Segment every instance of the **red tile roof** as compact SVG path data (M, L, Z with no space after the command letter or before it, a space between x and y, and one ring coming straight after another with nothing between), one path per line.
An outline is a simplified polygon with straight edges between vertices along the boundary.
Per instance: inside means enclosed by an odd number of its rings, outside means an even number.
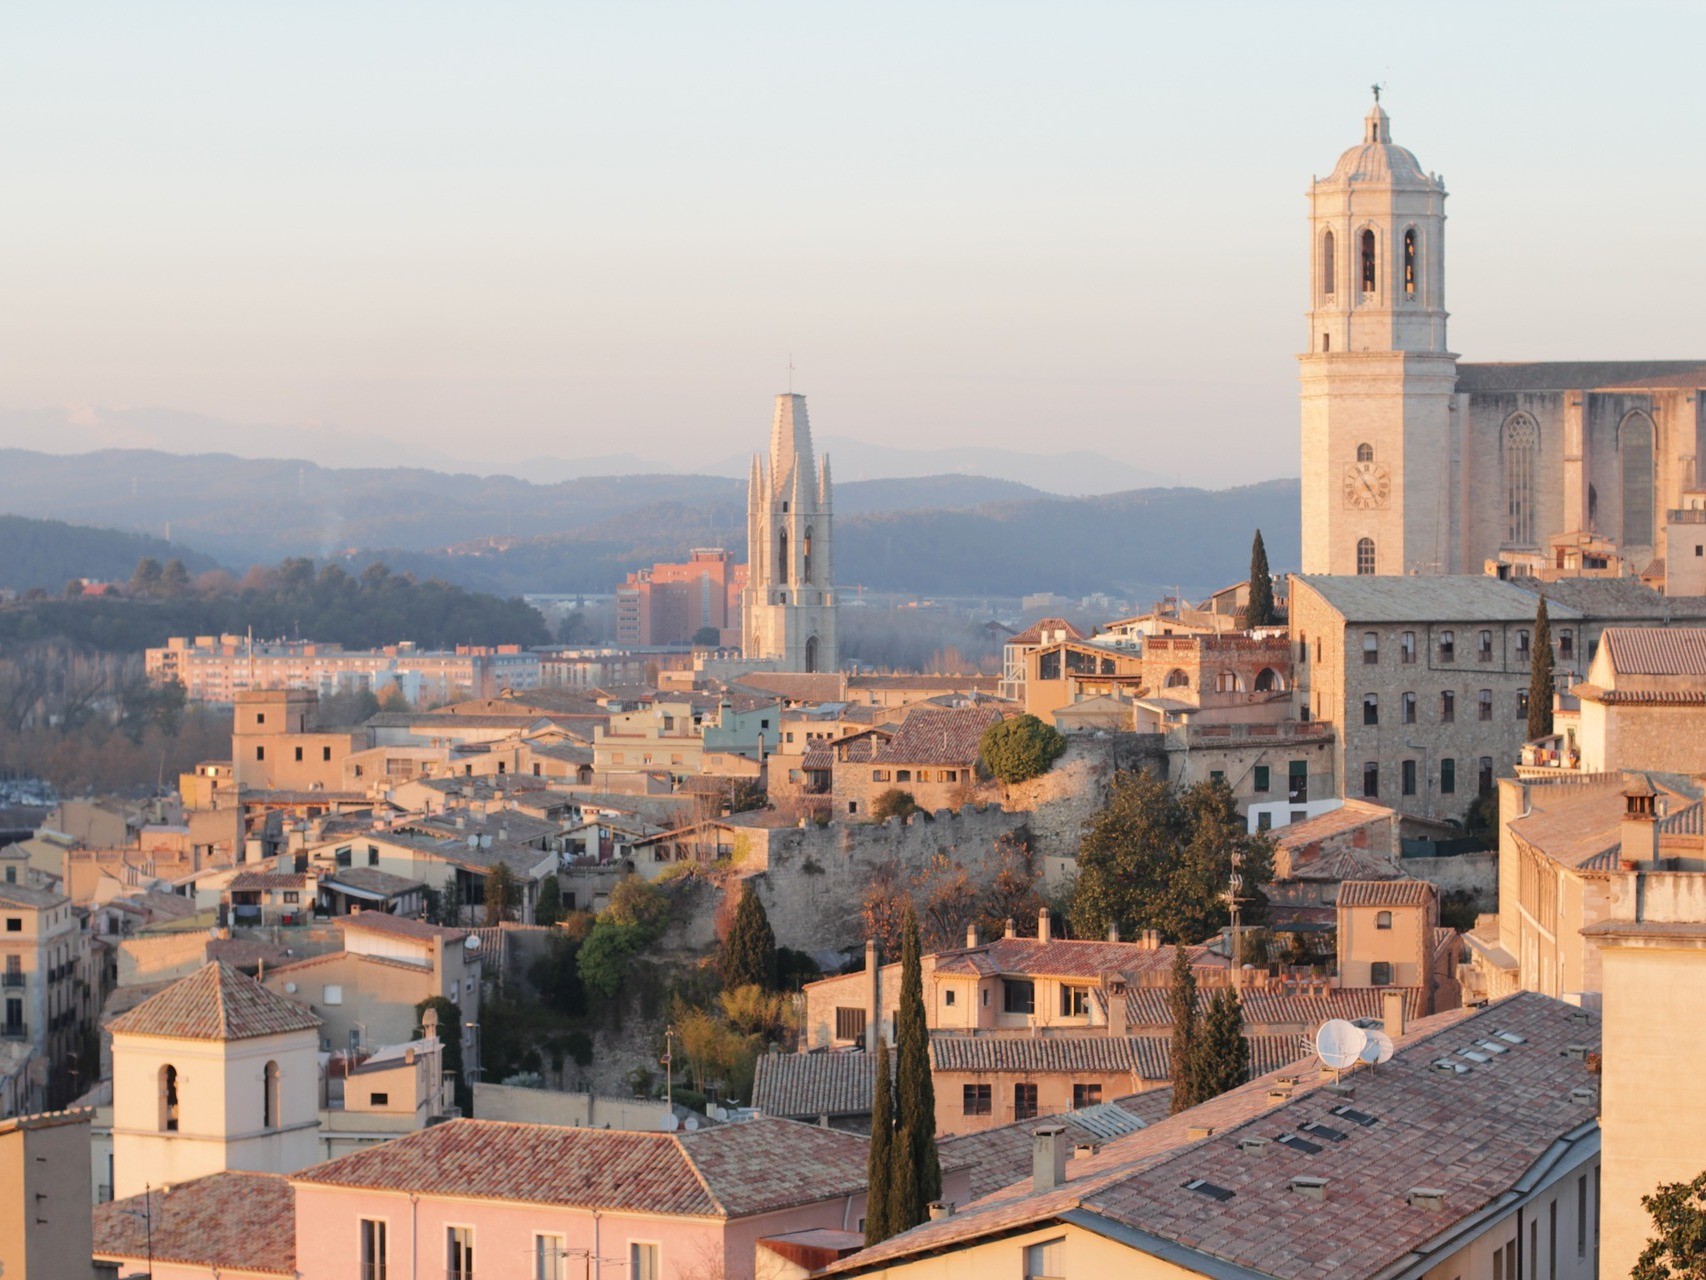
M984 731L1004 718L1003 712L991 705L959 709L921 708L908 715L888 742L873 753L872 760L877 763L940 765L969 767L977 761Z
M935 971L938 975L977 974L1095 978L1105 974L1167 973L1171 970L1175 947L1168 945L1152 948L1136 943L1058 939L1042 942L1034 938L1001 938L970 948L938 953ZM1185 947L1193 967L1223 969L1226 963L1202 946Z
M866 1184L868 1143L857 1135L769 1118L686 1133L628 1132L466 1119L443 1124L306 1169L293 1177L297 1183L370 1188L436 1196L508 1201L685 1216L736 1218L858 1193Z
M235 891L301 890L311 878L303 874L253 871L240 872L228 883L228 890Z
M335 923L346 931L354 930L426 941L440 937L448 944L462 941L467 935L467 930L431 924L420 920L379 912L364 911L339 918Z
M1004 645L1039 645L1044 643L1043 636L1045 632L1050 633L1051 639L1064 632L1064 639L1072 641L1080 641L1086 638L1082 632L1067 620L1055 616L1039 620L1030 627L1006 639Z
M1606 648L1611 666L1618 674L1655 676L1674 675L1706 676L1706 628L1656 627L1609 627L1602 633L1601 642Z
M152 1225L152 1257L157 1261L222 1271L241 1270L247 1274L295 1277L295 1193L287 1178L273 1174L228 1171L173 1185L169 1190L155 1190L146 1197ZM145 1197L135 1196L93 1207L93 1256L98 1260L136 1264L150 1255L149 1219L142 1216Z
M1397 907L1424 906L1436 897L1437 892L1430 882L1419 880L1400 879L1371 881L1344 881L1340 887L1338 901L1339 907Z
M234 1040L319 1029L322 1020L302 1006L266 989L260 983L223 962L213 962L107 1023L110 1033L198 1040Z

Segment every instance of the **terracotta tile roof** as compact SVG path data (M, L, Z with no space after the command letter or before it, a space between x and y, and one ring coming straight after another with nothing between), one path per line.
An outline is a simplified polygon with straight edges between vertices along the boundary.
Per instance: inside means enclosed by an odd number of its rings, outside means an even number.
M417 879L399 876L371 867L351 867L338 869L323 882L327 885L335 887L340 886L388 896L405 893L410 890L424 887L424 882Z
M51 890L36 888L9 882L0 883L0 903L20 909L49 909L69 904L71 900L68 896Z
M1431 883L1422 880L1400 879L1399 880L1345 881L1340 886L1338 901L1339 907L1395 907L1424 906L1436 897L1437 892Z
M259 982L219 960L180 980L107 1024L111 1033L199 1040L236 1040L320 1028L321 1020L307 1009L266 989Z
M152 1220L152 1255L155 1261L229 1272L233 1270L268 1276L295 1277L295 1192L286 1178L275 1174L227 1171L172 1185L170 1191L154 1190L147 1198ZM127 1215L144 1211L144 1196L135 1196L93 1207L93 1255L96 1259L136 1264L150 1255L148 1219Z
M731 687L748 689L780 697L789 702L821 703L846 701L846 678L836 673L801 673L757 672L740 676L730 682Z
M1337 988L1318 995L1282 987L1245 990L1241 998L1243 1020L1248 1033L1281 1027L1311 1031L1329 1019L1382 1018L1383 988ZM1127 1017L1129 1027L1148 1029L1171 1028L1172 1020L1165 987L1128 988ZM1420 988L1405 988L1407 1019L1419 1016L1423 1004ZM1198 1008L1205 1008L1213 992L1198 988Z
M874 752L872 759L878 763L972 766L978 758L983 733L1005 717L1001 710L991 705L960 709L926 708L913 711L901 724L889 741Z
M1350 623L1452 623L1532 621L1537 609L1535 595L1495 577L1477 574L1417 576L1296 575L1293 580L1312 591ZM1548 606L1553 623L1580 618L1579 611L1562 604Z
M1170 973L1175 948L1171 944L1149 949L1139 943L1054 939L1046 943L1034 938L999 938L976 947L937 953L936 974L966 973L1095 978L1105 974ZM1192 967L1225 969L1225 962L1202 946L1186 947Z
M865 1188L868 1142L858 1136L781 1119L768 1118L685 1133L644 1133L464 1119L433 1127L302 1170L292 1178L299 1184L346 1186L445 1196L685 1216L737 1218L856 1193Z
M1129 1071L1135 1080L1166 1081L1171 1079L1171 1034L1115 1037L1102 1034L1078 1036L934 1036L931 1041L932 1069L943 1072L1000 1073L1023 1075L1085 1073L1112 1074ZM1251 1048L1252 1070L1258 1073L1299 1060L1307 1054L1298 1035L1246 1036Z
M1357 1092L1348 1100L1321 1091L1332 1075L1298 1072L1287 1097L1272 1098L1279 1077L1268 1076L1105 1145L1098 1154L1071 1161L1064 1186L1039 1195L1024 1179L940 1221L925 1224L826 1269L828 1274L859 1274L926 1251L938 1255L979 1240L1060 1221L1069 1212L1101 1219L1117 1234L1134 1230L1178 1247L1173 1263L1192 1272L1233 1267L1287 1280L1324 1275L1380 1275L1508 1194L1556 1142L1594 1138L1595 1106L1572 1092L1594 1084L1585 1063L1564 1052L1567 1045L1598 1046L1599 1018L1535 993L1519 993L1478 1012L1462 1011L1428 1020L1400 1040L1397 1054L1376 1070L1354 1069L1346 1076ZM1276 1148L1273 1139L1314 1122L1339 1133L1315 1152ZM1327 1179L1326 1197L1300 1206L1290 1180L1302 1172ZM1410 1206L1406 1192L1420 1185L1443 1190L1443 1208ZM1234 1193L1230 1202L1191 1192L1184 1184L1199 1178ZM1503 1048L1477 1063L1459 1053L1479 1040ZM1250 1137L1269 1140L1264 1154L1254 1157L1239 1144ZM1432 1065L1443 1058L1465 1069L1444 1074ZM1334 1114L1347 1105L1374 1123Z
M963 1161L970 1166L971 1195L975 1201L1031 1175L1036 1119L1028 1119L971 1133L937 1139L940 1156ZM1171 1087L1160 1087L1095 1106L1048 1117L1048 1122L1066 1125L1072 1143L1103 1141L1137 1131L1167 1116L1172 1096Z
M752 1105L765 1115L810 1121L825 1117L868 1115L872 1108L876 1055L859 1051L803 1054L763 1054L757 1060Z
M380 912L365 911L338 918L335 923L345 930L355 930L426 941L440 937L448 944L462 941L468 934L464 929L441 926L423 921Z
M1339 807L1287 825L1273 831L1272 835L1276 848L1295 848L1370 825L1392 822L1396 817L1396 810L1365 800L1347 797Z
M1006 639L1003 644L1012 645L1039 645L1044 643L1043 636L1046 631L1052 636L1064 632L1064 638L1073 641L1080 641L1087 639L1082 632L1066 619L1052 617L1039 620L1028 628Z
M1706 807L1701 802L1696 802L1658 821L1657 826L1661 835L1690 836L1706 835Z
M1621 827L1626 807L1624 791L1634 783L1648 781L1667 794L1673 803L1690 804L1699 797L1677 789L1669 778L1654 774L1623 772L1586 776L1579 780L1528 785L1528 812L1507 824L1514 838L1528 848L1564 866L1585 871L1616 869L1621 843Z
M240 873L231 880L227 887L229 891L260 891L301 890L312 878L303 874L292 873L246 871Z
M1607 651L1610 664L1619 674L1654 676L1677 675L1706 676L1706 628L1611 627L1602 632L1601 642Z

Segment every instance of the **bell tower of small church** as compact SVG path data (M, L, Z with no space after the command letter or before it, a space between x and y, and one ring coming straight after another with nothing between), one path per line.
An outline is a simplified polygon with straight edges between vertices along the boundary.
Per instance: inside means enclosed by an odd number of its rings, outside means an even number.
M833 584L832 489L828 457L815 465L805 397L791 392L777 395L768 460L754 456L749 481L748 528L748 583L743 596L743 657L774 662L779 670L797 672L835 671L838 666L836 599Z
M1309 348L1300 358L1302 421L1302 567L1305 573L1386 575L1446 572L1458 555L1451 542L1452 402L1456 384L1456 356L1447 349L1443 250L1444 180L1422 170L1412 153L1394 144L1378 87L1358 144L1345 152L1328 178L1314 180L1309 193L1310 265Z

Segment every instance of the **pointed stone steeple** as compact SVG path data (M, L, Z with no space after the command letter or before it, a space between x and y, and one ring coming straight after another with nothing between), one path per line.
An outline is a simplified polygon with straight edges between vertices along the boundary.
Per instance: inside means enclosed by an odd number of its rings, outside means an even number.
M768 460L756 459L749 481L748 544L748 584L743 600L743 653L749 659L767 661L784 671L831 671L837 667L836 606L831 569L833 536L831 490L827 458L820 466L815 460L804 396L790 392L776 396Z

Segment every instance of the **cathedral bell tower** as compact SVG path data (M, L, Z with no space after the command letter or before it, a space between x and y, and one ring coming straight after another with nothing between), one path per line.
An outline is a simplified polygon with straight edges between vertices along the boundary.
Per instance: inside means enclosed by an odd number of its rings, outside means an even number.
M774 662L778 670L798 672L836 671L838 664L835 593L833 586L832 489L828 457L815 466L804 396L788 393L777 395L768 460L754 456L749 481L748 524L748 583L743 598L743 657Z
M1443 249L1445 187L1441 178L1423 171L1410 151L1391 143L1390 120L1377 100L1363 122L1361 142L1343 153L1329 177L1314 180L1309 192L1310 266L1309 347L1300 357L1302 426L1302 568L1305 573L1387 575L1446 572L1457 556L1450 542L1456 356L1447 349Z

